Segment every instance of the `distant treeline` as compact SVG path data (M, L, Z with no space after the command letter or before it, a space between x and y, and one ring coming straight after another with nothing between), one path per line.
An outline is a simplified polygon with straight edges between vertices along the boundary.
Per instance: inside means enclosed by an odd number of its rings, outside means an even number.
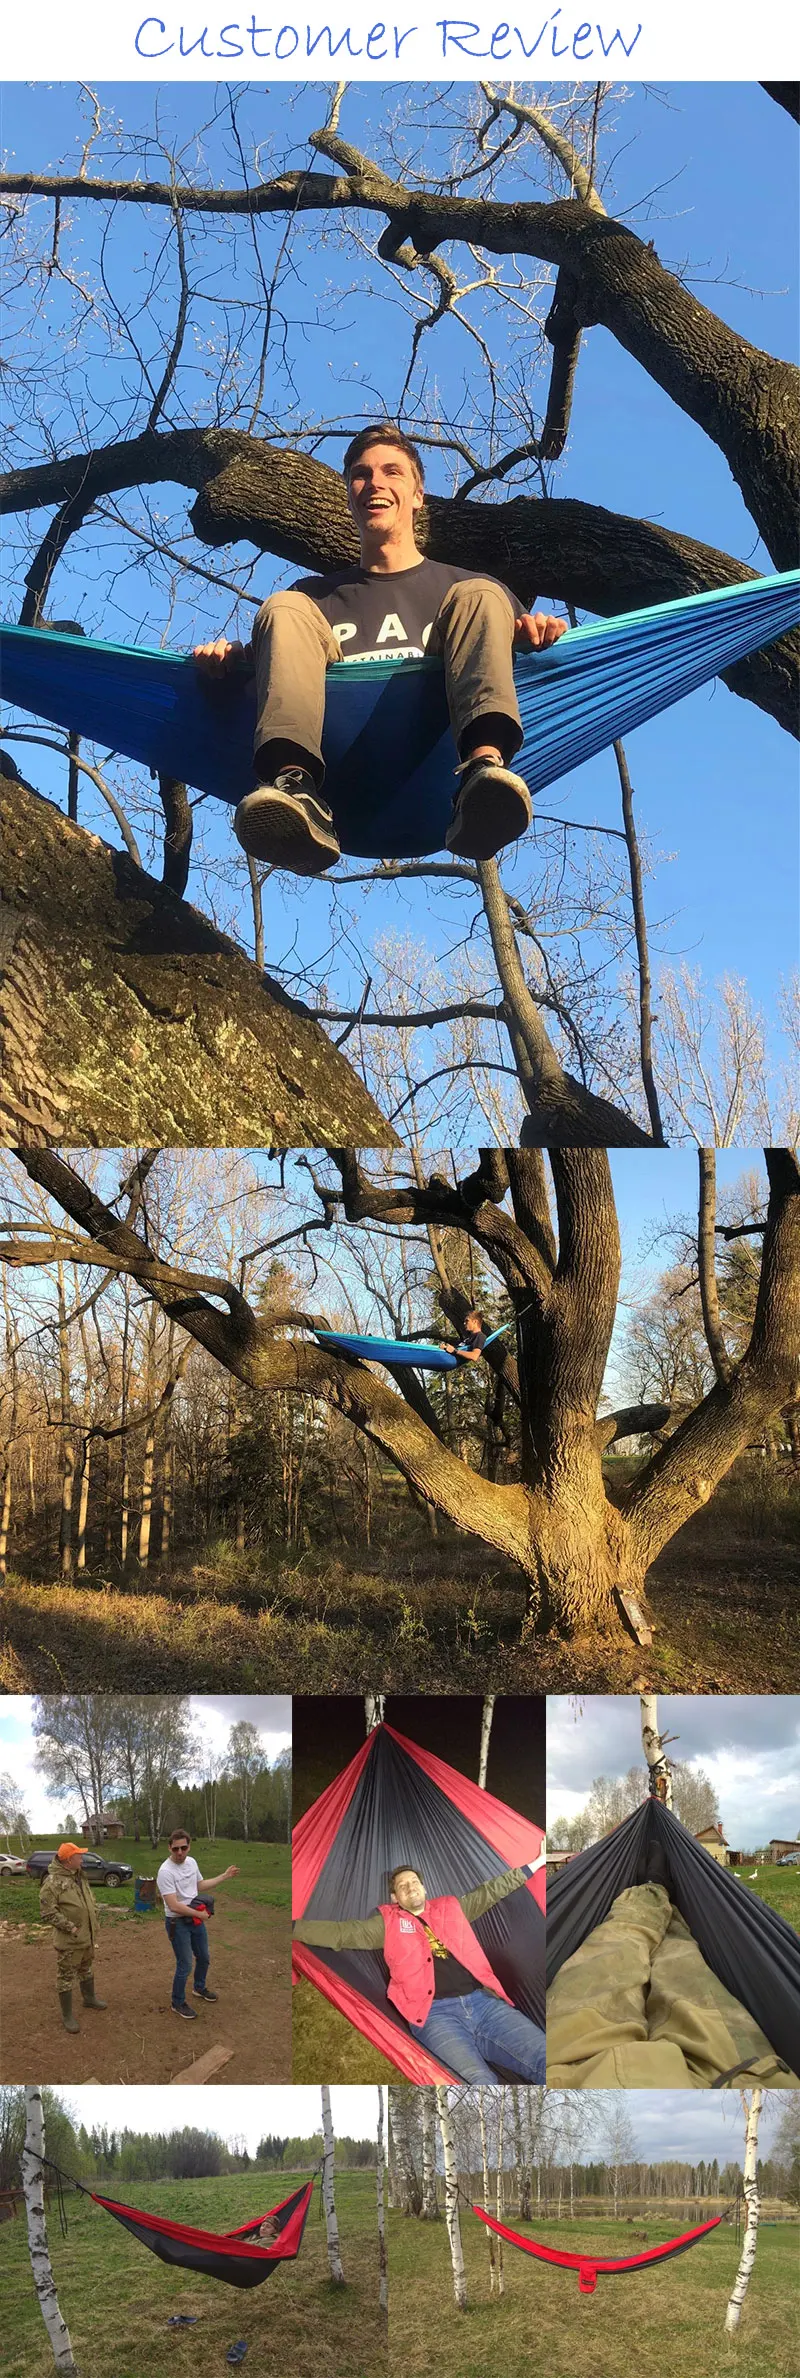
M270 2171L313 2171L322 2159L322 2132L305 2138L265 2136L252 2156L241 2139L222 2140L212 2132L186 2125L167 2134L112 2129L102 2124L89 2128L74 2121L52 2090L43 2090L47 2156L72 2178L87 2182L113 2179L117 2183L225 2176L250 2170L256 2179ZM23 2087L0 2088L0 2190L18 2187L25 2134L25 2108ZM336 2168L350 2170L375 2168L376 2142L345 2137L336 2138Z

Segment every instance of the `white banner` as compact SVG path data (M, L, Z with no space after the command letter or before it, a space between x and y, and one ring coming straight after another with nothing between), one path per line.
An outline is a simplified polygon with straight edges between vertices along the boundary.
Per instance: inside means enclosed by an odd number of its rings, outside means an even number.
M721 81L791 79L800 65L797 0L776 0L764 7L734 6L727 0L612 0L583 0L583 5L507 1L484 7L478 3L457 14L412 0L406 9L395 0L383 18L378 0L371 6L292 5L292 0L207 4L207 0L157 0L152 11L145 0L88 0L29 0L26 7L2 0L0 76L3 80L91 81L402 81L437 80L572 81L577 79Z

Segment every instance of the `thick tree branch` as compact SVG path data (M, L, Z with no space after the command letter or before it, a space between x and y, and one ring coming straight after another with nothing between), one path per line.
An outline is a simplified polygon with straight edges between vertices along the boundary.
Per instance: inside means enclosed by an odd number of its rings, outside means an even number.
M699 1178L698 1243L698 1279L706 1340L716 1379L724 1385L731 1378L733 1367L726 1347L720 1312L715 1254L716 1196L716 1159L714 1149L698 1149Z

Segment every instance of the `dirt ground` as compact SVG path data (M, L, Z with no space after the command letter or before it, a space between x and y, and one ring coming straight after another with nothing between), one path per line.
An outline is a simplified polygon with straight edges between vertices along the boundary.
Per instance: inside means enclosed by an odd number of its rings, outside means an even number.
M75 1986L72 2008L81 2028L78 2037L63 2030L56 1988L56 1959L48 1931L5 1918L0 1928L0 1995L2 2006L0 2077L4 2082L79 2083L166 2083L212 2047L224 2044L235 2053L212 2079L222 2084L288 2081L291 2075L290 1917L287 1909L258 1907L229 1895L209 1926L211 1957L208 1983L220 1996L216 2005L193 1999L187 1985L187 2002L196 2007L198 2020L190 2025L170 2012L174 1960L160 1916L141 1918L108 1910L100 1931L95 1956L95 1989L109 2003L104 2014L84 2007Z

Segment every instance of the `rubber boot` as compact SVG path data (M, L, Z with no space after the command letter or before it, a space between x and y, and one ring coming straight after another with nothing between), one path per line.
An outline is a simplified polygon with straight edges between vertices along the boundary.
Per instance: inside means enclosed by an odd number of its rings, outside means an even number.
M82 2001L85 2006L99 2010L105 2010L107 2003L96 1996L94 1986L94 1977L91 1975L80 1979L80 1986Z
M63 2025L68 2032L76 2034L79 2032L79 2025L73 2016L72 2007L72 1992L69 1988L58 1992Z

